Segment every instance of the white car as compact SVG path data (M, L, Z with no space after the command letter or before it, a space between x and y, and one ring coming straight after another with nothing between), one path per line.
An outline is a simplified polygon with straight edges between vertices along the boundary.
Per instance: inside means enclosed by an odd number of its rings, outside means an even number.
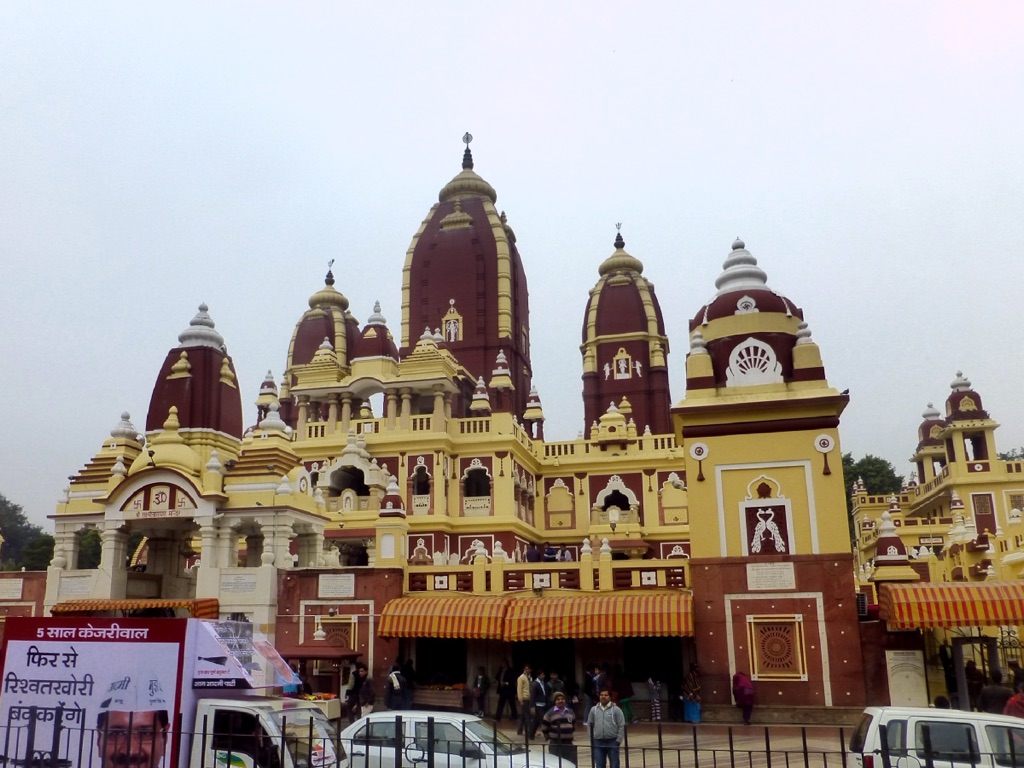
M883 768L885 763L883 749L888 752L889 764L893 768L923 768L930 763L926 745L931 745L931 763L937 768L1016 768L1024 765L1024 720L1014 717L948 709L895 707L867 707L849 742L853 768Z
M576 768L574 763L547 752L541 743L531 745L529 750L513 742L494 728L493 724L475 716L456 713L427 711L383 711L371 713L345 728L340 735L341 756L340 768L427 768L428 754L433 751L434 768ZM403 731L398 732L398 717Z

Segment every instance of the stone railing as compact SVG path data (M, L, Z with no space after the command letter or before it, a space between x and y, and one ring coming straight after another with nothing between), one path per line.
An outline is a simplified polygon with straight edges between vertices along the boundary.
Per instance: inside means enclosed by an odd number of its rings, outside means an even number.
M636 589L667 588L685 588L690 585L689 560L685 558L611 560L611 554L583 554L579 561L551 563L527 563L477 556L471 564L429 564L409 565L406 569L406 592L463 592L480 594L552 589L591 592Z

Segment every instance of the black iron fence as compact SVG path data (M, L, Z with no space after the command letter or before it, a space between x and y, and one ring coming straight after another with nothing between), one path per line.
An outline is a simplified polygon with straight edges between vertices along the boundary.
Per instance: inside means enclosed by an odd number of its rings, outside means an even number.
M849 751L849 730L835 727L690 725L671 723L649 723L626 726L623 742L614 749L603 749L585 728L578 727L570 741L531 740L527 736L506 735L486 721L434 718L425 713L397 713L392 717L361 719L347 738L334 733L330 739L317 738L312 731L301 737L257 733L175 732L160 733L148 728L132 732L102 731L60 721L0 725L0 768L107 768L114 765L129 768L343 768L573 768L814 768L1024 768L1024 748L1008 738L1005 749L993 754L952 755L928 744L909 755L884 748L874 754L862 755ZM168 764L172 745L179 751L179 765Z

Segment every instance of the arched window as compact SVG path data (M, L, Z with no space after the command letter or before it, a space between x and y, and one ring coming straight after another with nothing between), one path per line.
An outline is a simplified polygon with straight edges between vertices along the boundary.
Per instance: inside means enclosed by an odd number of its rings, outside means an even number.
M341 495L346 490L352 489L359 497L365 497L369 495L369 489L364 480L363 471L355 467L342 467L334 472L331 476L330 489L329 495L333 497Z
M491 493L491 480L485 468L476 468L468 470L465 477L464 490L465 497L490 497Z
M626 495L617 490L613 490L606 495L601 508L606 511L611 507L615 507L622 511L628 511L630 508L630 501Z
M412 491L413 495L428 495L430 492L430 477L425 466L420 465L415 470L412 479Z

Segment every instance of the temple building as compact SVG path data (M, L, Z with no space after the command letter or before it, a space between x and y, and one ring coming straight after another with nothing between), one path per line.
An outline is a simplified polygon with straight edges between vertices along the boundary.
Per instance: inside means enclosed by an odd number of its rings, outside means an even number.
M897 494L869 494L859 478L854 481L851 501L859 588L891 631L915 633L910 646L923 645L925 659L934 661L927 670L930 690L942 693L947 688L964 690L962 658L974 656L980 668L1005 669L1009 659L1021 657L1020 627L1024 622L1024 460L999 460L995 438L998 423L991 418L971 382L958 370L945 403L945 416L929 402L922 416L916 448L911 459L915 469ZM953 670L961 675L959 687L943 679L946 672L937 663L947 645Z
M849 397L831 386L803 308L773 287L753 253L738 239L725 252L718 279L708 268L708 302L694 309L688 328L666 328L652 277L618 231L607 255L594 257L595 277L582 319L580 374L585 423L578 439L556 440L545 434L542 394L533 384L527 236L520 245L493 187L476 172L468 143L459 169L420 222L394 222L415 232L402 262L401 318L390 325L376 304L362 322L354 308L371 308L373 296L352 301L341 270L295 300L295 326L287 349L266 350L268 365L284 361L279 377L267 372L255 402L246 402L213 308L201 305L168 352L156 378L142 431L123 413L67 487L54 515L56 546L46 583L45 609L58 615L88 610L173 609L216 598L219 616L243 618L264 630L286 657L365 659L378 679L396 659L412 659L421 680L464 682L477 668L531 662L579 681L586 662L616 664L639 691L649 675L677 685L690 661L702 665L705 703L728 705L733 672L750 672L761 702L782 706L864 706L870 695L864 679L855 564L849 536L838 424ZM79 541L91 529L102 536L102 563L95 571L78 567ZM994 449L983 425L964 429L990 466ZM686 391L673 400L669 387L671 365L685 367ZM684 356L671 362L669 337L683 337ZM922 489L937 475L927 447ZM922 498L922 511L942 505L933 495ZM967 458L948 458L947 474ZM1002 497L990 505L1001 520Z

